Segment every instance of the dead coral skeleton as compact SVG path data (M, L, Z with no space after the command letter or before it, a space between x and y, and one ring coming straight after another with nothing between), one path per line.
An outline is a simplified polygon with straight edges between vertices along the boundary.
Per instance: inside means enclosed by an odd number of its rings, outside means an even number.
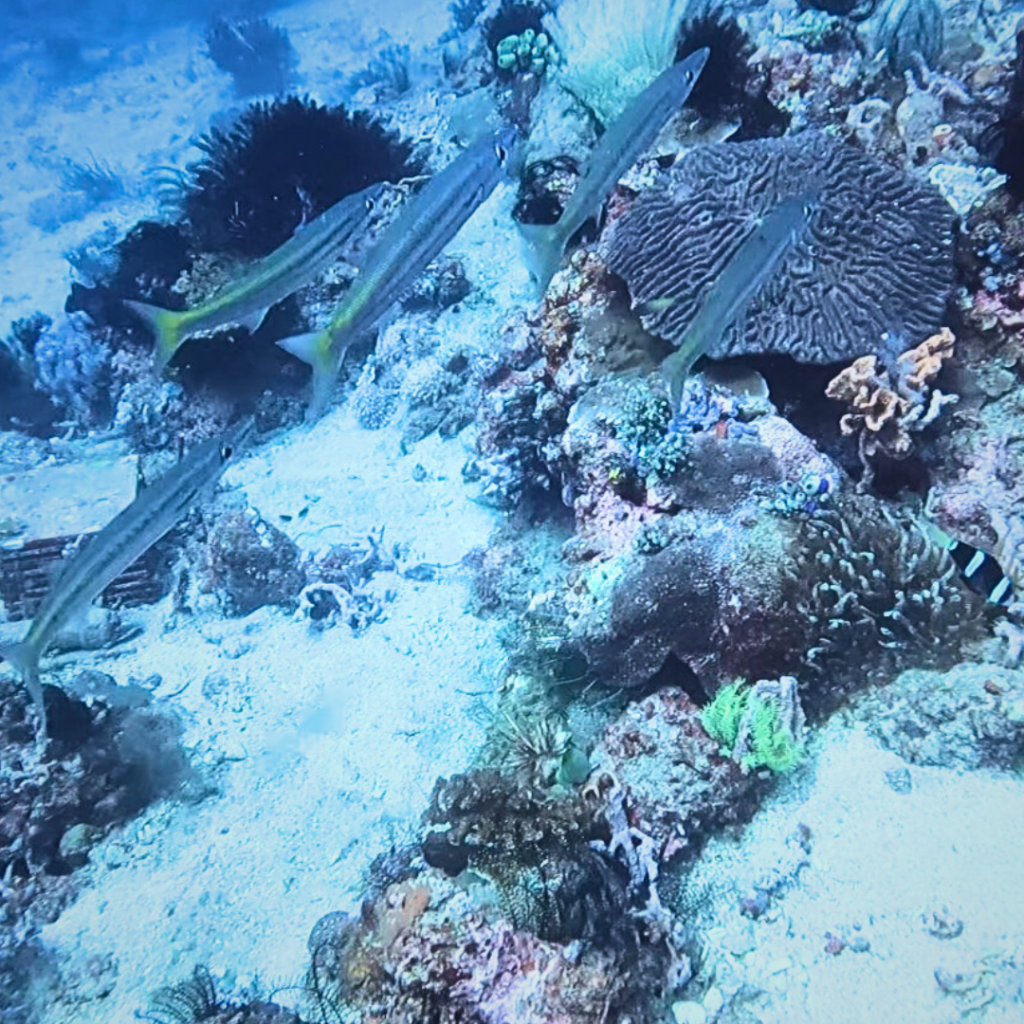
M860 486L862 490L870 486L874 473L874 459L880 454L896 460L909 457L913 448L913 436L935 421L944 407L957 401L958 395L947 394L932 386L945 361L952 355L955 337L947 327L896 358L892 370L880 365L875 355L863 356L838 374L826 387L827 397L846 403L851 409L841 417L840 425L843 435L857 436L859 456L865 472Z

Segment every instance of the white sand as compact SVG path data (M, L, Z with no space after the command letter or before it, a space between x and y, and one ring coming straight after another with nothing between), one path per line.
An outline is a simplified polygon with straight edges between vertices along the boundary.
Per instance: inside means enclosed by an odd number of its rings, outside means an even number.
M343 624L319 634L279 610L262 609L245 620L223 620L212 608L160 635L158 612L134 652L91 662L123 681L161 673L157 696L183 691L168 702L188 716L188 738L201 765L216 766L222 792L195 806L165 805L154 809L96 851L85 892L43 937L69 980L98 962L116 964L117 984L103 1001L55 1005L48 1019L55 1022L128 1020L155 987L185 975L194 964L276 980L296 980L305 966L307 933L322 913L358 907L361 875L373 855L410 835L437 777L463 769L483 739L479 713L500 674L503 658L491 626L467 616L464 573L455 565L439 581L420 583L393 577L386 582L397 591L384 620L357 637ZM337 411L308 432L284 438L230 469L229 484L236 485L269 517L307 503L311 510L292 532L307 548L362 538L384 523L388 540L411 542L416 558L450 566L487 537L494 524L491 514L468 501L460 478L461 444L427 439L410 456L398 456L396 435L361 431ZM216 693L203 697L203 680L220 675ZM416 462L429 473L422 483L412 480Z
M908 1024L948 1024L963 1019L1004 1024L1023 1020L1020 1000L1011 1002L1006 993L1024 983L1024 862L1018 853L1024 829L1024 788L1014 776L911 767L912 791L898 794L886 783L885 770L906 767L900 758L879 748L867 734L836 724L829 727L812 762L762 810L736 843L719 839L708 846L697 876L719 891L706 912L715 923L705 934L708 948L706 971L725 990L742 984L741 996L721 1018L723 1022L862 1024L890 1020ZM756 922L740 916L736 895L777 865L794 863L786 841L801 822L812 830L809 864L800 870L797 882ZM937 938L925 928L922 916L945 908L964 925L956 938ZM964 974L981 969L976 985L961 994L945 994L935 980L935 969ZM865 953L846 948L836 956L825 951L828 932L849 942L859 937L871 944ZM973 1012L968 1008L988 994L994 999ZM702 984L694 984L687 998L700 999ZM1016 955L1016 972L1004 962Z

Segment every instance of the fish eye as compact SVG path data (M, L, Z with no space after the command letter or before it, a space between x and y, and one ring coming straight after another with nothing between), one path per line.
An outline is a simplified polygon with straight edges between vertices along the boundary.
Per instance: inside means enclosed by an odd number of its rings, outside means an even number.
M495 152L500 162L504 163L508 158L508 150L504 147L500 145L495 145Z
M222 458L227 459L231 457L233 453L233 448L229 445L224 445L221 449L221 454Z

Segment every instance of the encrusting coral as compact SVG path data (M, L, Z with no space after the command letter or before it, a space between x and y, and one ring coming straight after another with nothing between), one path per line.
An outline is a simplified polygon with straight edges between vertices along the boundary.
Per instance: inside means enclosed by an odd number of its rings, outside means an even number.
M875 459L880 455L899 460L912 454L914 436L936 420L944 407L957 401L959 396L944 393L932 384L953 352L955 339L949 328L944 328L916 346L902 353L893 362L892 371L881 365L875 355L863 356L841 372L827 385L826 396L845 403L851 408L841 416L840 425L843 435L857 437L859 455L865 471L862 486L868 486L873 476Z

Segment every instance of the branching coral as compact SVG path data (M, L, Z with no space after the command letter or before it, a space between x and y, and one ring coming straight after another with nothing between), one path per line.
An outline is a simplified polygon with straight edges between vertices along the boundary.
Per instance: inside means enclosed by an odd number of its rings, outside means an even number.
M864 356L839 373L827 386L826 396L851 406L841 419L840 424L843 435L857 437L859 456L866 472L861 486L867 486L872 479L875 460L879 454L895 459L904 459L912 453L913 436L935 421L945 406L956 402L958 396L944 393L932 385L946 360L952 355L955 339L948 327L943 329L917 346L902 353L894 360L892 372L880 366L876 355Z

